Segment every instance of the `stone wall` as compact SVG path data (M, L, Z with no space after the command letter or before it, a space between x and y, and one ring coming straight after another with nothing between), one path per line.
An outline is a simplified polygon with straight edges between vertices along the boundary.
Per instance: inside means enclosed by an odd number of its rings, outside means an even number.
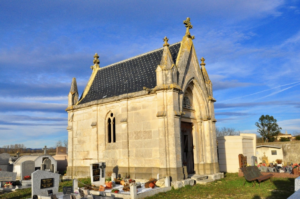
M289 141L287 142L275 142L261 143L257 143L257 146L266 145L277 146L282 147L283 155L283 161L288 162L296 163L300 163L300 152L299 154L300 148L300 141Z

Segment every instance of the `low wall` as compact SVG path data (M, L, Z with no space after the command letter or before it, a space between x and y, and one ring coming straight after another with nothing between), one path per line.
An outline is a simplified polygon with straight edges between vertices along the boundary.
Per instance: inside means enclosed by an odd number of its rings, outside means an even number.
M283 155L283 161L287 162L296 163L300 163L300 141L289 141L285 142L271 142L261 143L257 143L257 146L265 145L276 146L282 147Z

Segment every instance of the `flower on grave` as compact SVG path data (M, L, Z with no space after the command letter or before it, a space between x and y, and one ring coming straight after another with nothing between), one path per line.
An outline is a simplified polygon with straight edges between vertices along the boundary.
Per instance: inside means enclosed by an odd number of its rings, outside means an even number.
M294 168L298 168L300 166L296 163L295 163L291 166Z
M31 176L27 175L29 176L24 176L24 180L28 180L31 179Z

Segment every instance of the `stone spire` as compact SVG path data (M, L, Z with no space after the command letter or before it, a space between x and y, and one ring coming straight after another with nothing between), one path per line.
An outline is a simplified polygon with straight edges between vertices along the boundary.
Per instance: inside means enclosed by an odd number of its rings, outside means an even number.
M163 40L165 43L163 45L163 53L162 58L160 64L160 66L164 69L168 69L172 68L174 64L172 56L170 52L169 47L168 41L169 39L165 36Z
M193 27L190 21L190 19L188 16L187 19L182 22L184 23L186 28L186 32L185 36L190 37L188 38L194 39L195 37L190 35L189 29L192 29Z
M168 39L167 37L164 37L163 42L164 40L163 48L163 52L162 57L160 63L157 68L156 71L157 82L157 86L165 85L169 85L175 83L177 84L177 68L174 63L171 53L169 48Z
M68 106L76 105L77 104L79 95L78 94L78 90L77 85L76 78L73 78L72 81L71 87L68 98L69 98L68 102Z
M210 83L210 81L207 71L205 67L206 63L205 65L205 59L203 57L199 60L201 60L201 64L199 65L201 65L201 69L204 79L206 83Z
M100 63L99 59L99 55L96 53L95 52L93 63L95 64L91 66L91 68L94 72L94 70L100 68L99 63Z

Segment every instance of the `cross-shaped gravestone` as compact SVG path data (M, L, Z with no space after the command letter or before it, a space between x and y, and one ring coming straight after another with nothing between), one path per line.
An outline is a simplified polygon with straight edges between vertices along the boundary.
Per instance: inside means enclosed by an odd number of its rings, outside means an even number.
M102 176L100 177L104 177L104 170L106 167L106 166L103 162L102 165L98 168L100 168L102 172Z
M44 150L44 154L46 154L48 152L46 151L47 149L46 145L43 149Z

